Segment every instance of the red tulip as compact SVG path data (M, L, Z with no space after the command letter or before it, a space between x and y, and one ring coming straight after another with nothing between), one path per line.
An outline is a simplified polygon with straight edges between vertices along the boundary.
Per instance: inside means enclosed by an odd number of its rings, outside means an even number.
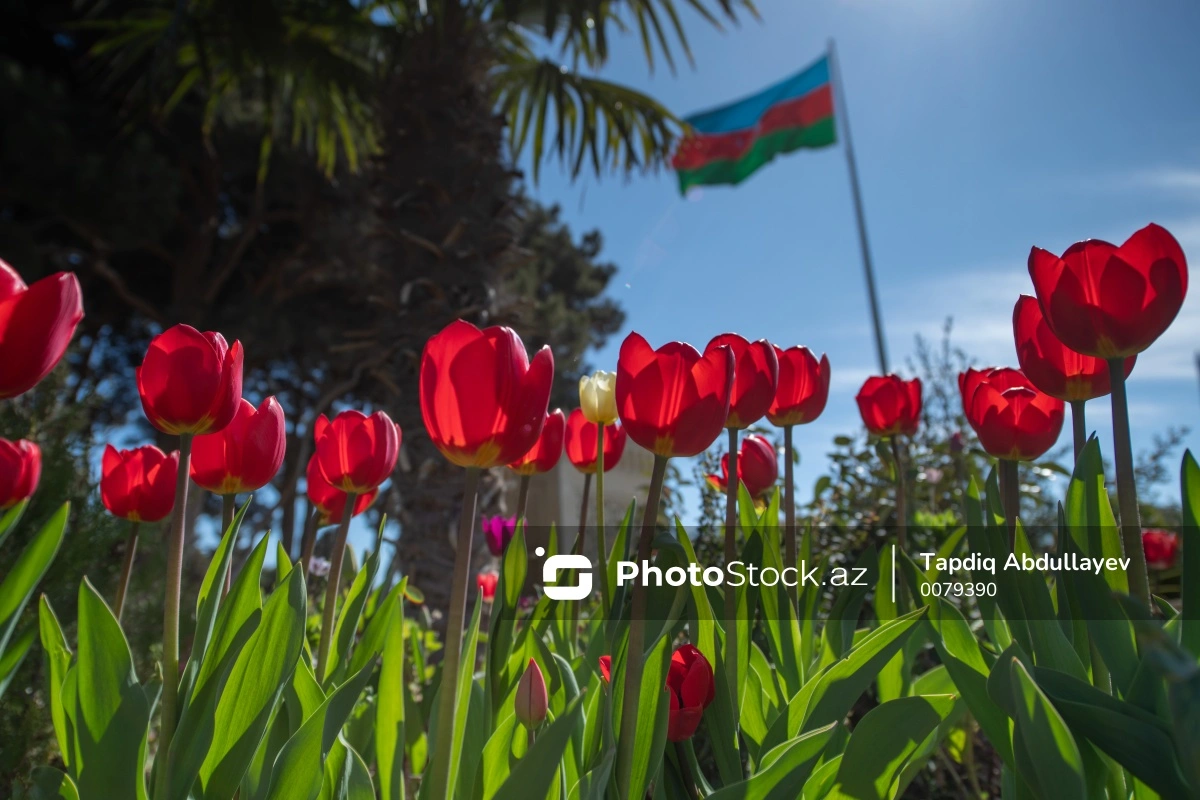
M631 333L622 344L618 360L616 393L618 412L629 437L644 448L660 456L694 456L708 448L722 431L728 418L735 369L733 352L727 347L717 347L702 355L687 343L671 342L654 351L640 334Z
M566 423L562 409L557 409L546 414L541 433L533 447L523 456L508 466L519 475L530 475L548 472L558 463L563 451L564 434Z
M307 495L314 508L319 511L321 525L339 524L342 520L347 498L346 493L330 485L321 472L315 455L309 459L306 472ZM378 494L378 488L356 496L352 517L360 514L370 506Z
M0 511L10 508L30 497L36 489L41 475L42 462L40 447L27 439L14 442L0 438Z
M700 722L705 709L715 697L715 685L712 667L702 653L691 644L683 644L672 653L666 684L670 695L669 719L667 738L673 742L685 741L694 734Z
M827 356L823 354L819 362L811 350L802 346L795 346L784 350L774 347L779 367L779 379L774 399L766 414L772 424L781 427L812 422L823 412L827 402L830 380L830 366Z
M284 458L286 439L284 411L274 397L268 397L257 409L247 400L241 399L234 419L221 431L196 437L194 441L190 467L190 476L195 483L214 494L225 495L254 491L269 483L276 475Z
M489 570L479 572L476 577L476 583L482 597L485 602L493 602L499 579L498 573Z
M918 427L922 403L922 386L919 377L907 382L893 374L883 376L874 376L867 379L856 398L864 424L873 436L891 436L899 434L914 435Z
M1147 565L1155 569L1167 569L1174 565L1178 557L1179 551L1179 537L1174 533L1168 531L1155 529L1147 529L1142 532L1142 543Z
M525 671L519 680L514 700L515 714L518 721L531 730L540 726L545 719L548 711L548 697L544 677L536 661L531 658Z
M1020 370L1009 368L991 368L983 370L970 369L958 376L965 414L985 450L995 457L1018 461L1035 459L1045 454L1059 438L1064 417L1064 402L1039 391Z
M1069 348L1083 354L1108 359L1135 355L1149 347L1169 326L1183 304L1188 282L1186 258L1179 244L1169 232L1154 223L1136 232L1120 247L1097 239L1074 243L1060 258L1036 246L1031 250L1028 265L1038 299L1051 330Z
M80 285L73 273L61 272L37 281L29 288L12 267L0 259L0 399L15 397L31 389L55 367L64 354L83 315Z
M566 426L565 446L568 459L577 470L586 474L595 474L597 467L597 425L587 421L581 409L577 408L570 413ZM604 426L604 472L609 472L617 465L623 454L627 437L625 429L618 423Z
M401 439L401 430L386 413L378 410L368 417L355 409L339 413L331 422L322 414L314 423L315 455L322 474L328 483L341 491L362 494L375 490L391 475L397 461Z
M166 330L152 340L142 365L137 369L137 384L145 414L153 426L166 434L204 434L220 431L231 422L238 408L242 389L243 349L237 340L230 347L219 333L198 331L187 325L180 324Z
M1047 394L1065 401L1084 401L1107 395L1111 390L1108 366L1103 359L1078 353L1067 347L1052 332L1036 299L1023 294L1018 300L1014 312L1014 330L1018 359L1022 370L1035 387ZM1129 356L1125 361L1125 376L1130 375L1137 356Z
M735 363L734 380L730 398L730 408L725 428L745 429L764 416L775 399L779 373L779 367L774 346L764 339L752 343L737 334L727 333L714 337L705 348L705 353L725 345L732 351Z
M128 450L118 450L108 444L103 455L100 487L102 503L114 516L136 522L157 522L171 514L175 501L179 455L177 451L166 455L156 447L147 445Z
M459 466L486 468L512 463L531 449L538 440L545 418L554 371L553 355L546 345L530 361L520 337L508 327L491 327L481 330L461 319L450 324L426 343L422 357L419 394L423 420L433 442L448 460Z
M602 679L606 685L611 683L612 663L612 659L610 655L601 655L598 660L599 667Z
M738 468L739 476L751 497L757 499L773 488L778 479L778 469L777 454L774 448L765 437L755 434L750 434L742 441L738 459ZM722 492L726 490L728 482L728 454L724 454L721 463L721 475L707 475L709 483Z

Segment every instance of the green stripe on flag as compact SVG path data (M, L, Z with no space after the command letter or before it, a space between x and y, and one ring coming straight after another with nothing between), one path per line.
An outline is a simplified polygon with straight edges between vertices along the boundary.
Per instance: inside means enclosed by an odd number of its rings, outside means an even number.
M785 154L801 148L818 148L834 144L836 140L836 130L833 117L829 117L808 127L788 129L774 132L757 139L740 159L733 161L728 160L716 161L695 169L678 171L680 192L685 193L691 186L728 184L735 185L743 181L779 154Z

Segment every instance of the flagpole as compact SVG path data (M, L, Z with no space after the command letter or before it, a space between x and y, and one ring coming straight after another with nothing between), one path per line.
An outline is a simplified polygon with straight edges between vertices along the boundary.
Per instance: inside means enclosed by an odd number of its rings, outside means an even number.
M848 115L834 40L828 40L828 55L837 111L835 115L844 138L844 150L846 155L869 302L878 360L882 375L889 372L888 360L881 315L867 233L862 199L850 130Z

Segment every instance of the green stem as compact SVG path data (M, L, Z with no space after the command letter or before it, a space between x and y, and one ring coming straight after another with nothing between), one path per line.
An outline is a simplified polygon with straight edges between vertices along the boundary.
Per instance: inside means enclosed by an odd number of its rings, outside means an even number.
M1015 538L1016 522L1020 515L1020 491L1018 462L1004 458L998 460L998 468L1002 505L1009 534L1010 549L1015 550Z
M585 474L580 510L580 514L577 539L576 544L574 549L576 553L583 554L583 550L586 539L586 528L589 506L590 491L592 474Z
M724 659L729 688L734 731L738 730L739 710L738 656L737 593L727 584L724 590L724 620L725 646ZM724 549L724 562L727 566L737 560L737 501L740 484L738 465L738 429L728 428L728 444L729 448L726 491L727 495Z
M127 594L128 587L136 554L138 542L140 523L135 521L131 525L127 541L120 578L114 602L114 613L119 623L120 622Z
M222 537L226 534L232 524L235 513L235 495L231 494L221 495L222 503ZM227 570L226 570L222 593L222 600L226 597L231 588L232 580L233 567L232 560Z
M519 479L519 487L516 511L516 520L519 522L525 518L529 491L532 476L528 475L521 475Z
M681 777L684 783L685 788L688 793L688 797L692 799L701 797L684 745L688 740L675 742L675 746L676 756L680 770Z
M785 494L785 568L790 568L794 570L797 566L797 543L794 490L794 475L793 426L787 424L784 428ZM798 601L798 587L792 584L788 589L789 597L794 607Z
M457 707L457 682L461 655L468 585L470 577L472 543L480 469L470 466L466 470L464 495L458 529L457 549L451 591L450 608L446 623L446 634L442 670L442 686L437 714L438 741L434 743L433 760L429 774L435 788L441 786L443 793L449 785L451 771L459 766L452 763L450 743L461 733L455 730Z
M338 528L330 555L330 563L323 614L321 633L318 650L316 675L318 682L324 684L336 617L336 609L340 588L340 584L345 548L357 494L353 492L347 492L345 508Z
M1124 360L1120 358L1108 360L1111 388L1114 449L1122 541L1125 555L1130 561L1128 576L1131 594L1145 606L1150 607L1150 597L1147 567L1141 541L1141 529L1136 484L1134 475L1124 367Z
M1085 401L1081 400L1070 401L1072 420L1073 437L1074 449L1074 456L1076 463L1087 440L1087 432L1085 416Z
M315 509L306 524L302 537L301 548L301 558L302 572L307 583L311 564L320 517L320 511Z
M584 549L586 541L586 526L589 503L590 488L592 475L585 473L583 491L581 501L579 527L576 541L573 550L575 554L584 555ZM568 609L567 620L570 627L569 641L574 648L579 619L580 601L574 600L568 602Z
M598 560L598 565L600 573L600 582L602 606L606 614L609 608L609 595L607 581L607 542L604 511L604 440L605 424L600 422L597 426L596 516Z
M155 798L165 798L170 784L170 766L169 755L176 722L179 681L179 625L184 544L185 540L192 433L180 434L178 467L175 498L167 544L167 567L164 621L162 672L163 676L162 701L158 753L162 754L162 760L157 770Z
M905 477L905 463L898 435L891 437L891 447L894 461L896 492L895 502L897 527L897 545L900 550L905 550L906 546L908 521L907 500L907 487Z
M632 756L637 726L639 697L644 669L645 621L647 600L645 583L636 580L632 586L631 608L625 670L618 748L618 795L629 798L632 764ZM639 562L649 560L657 521L658 508L668 460L666 456L656 455L638 545L637 557Z

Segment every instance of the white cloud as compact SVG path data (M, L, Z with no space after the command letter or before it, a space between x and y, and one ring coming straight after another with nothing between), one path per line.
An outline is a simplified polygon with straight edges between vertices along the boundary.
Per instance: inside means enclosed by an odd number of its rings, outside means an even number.
M1200 192L1200 170L1192 167L1166 166L1142 170L1133 173L1132 181L1135 185L1148 188L1164 190L1179 190L1187 192Z

